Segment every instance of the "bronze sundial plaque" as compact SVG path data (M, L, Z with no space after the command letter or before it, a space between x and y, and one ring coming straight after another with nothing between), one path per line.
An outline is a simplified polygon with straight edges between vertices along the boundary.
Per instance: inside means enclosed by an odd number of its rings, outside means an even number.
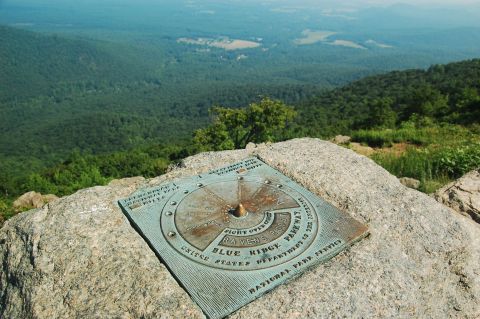
M119 202L126 215L181 284L209 318L222 318L281 284L319 263L326 261L367 234L366 227L277 171L256 158L249 158L239 163L203 174L141 191Z

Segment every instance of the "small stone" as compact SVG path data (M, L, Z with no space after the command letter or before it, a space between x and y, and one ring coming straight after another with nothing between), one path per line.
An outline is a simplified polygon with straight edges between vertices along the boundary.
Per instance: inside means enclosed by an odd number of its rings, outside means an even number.
M45 195L32 191L24 194L14 201L13 208L18 212L27 209L40 208L47 203L51 202L58 199L58 197L52 194Z
M336 144L346 144L350 143L351 139L351 137L347 136L340 135L336 135L331 141Z
M399 178L400 183L405 186L412 189L419 189L421 182L418 180L411 178L405 177L401 177L403 178Z
M245 149L248 151L250 151L256 148L256 144L251 142L247 144Z

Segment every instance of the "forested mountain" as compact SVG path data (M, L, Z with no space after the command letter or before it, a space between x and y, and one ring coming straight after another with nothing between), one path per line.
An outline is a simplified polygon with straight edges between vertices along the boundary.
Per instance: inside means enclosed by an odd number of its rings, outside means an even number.
M9 101L13 99L19 101L38 96L57 96L82 87L87 90L95 90L98 83L107 83L111 85L143 79L147 67L141 64L139 60L132 59L135 55L128 47L107 45L101 41L72 39L50 35L44 35L0 25L0 86L0 101ZM122 50L122 55L113 53Z
M199 150L191 139L195 131L208 125L212 117L208 110L217 105L233 108L244 107L266 95L295 107L297 116L287 127L267 135L276 140L302 136L328 137L346 132L358 138L362 129L386 130L387 135L414 121L419 128L425 124L458 123L464 137L474 130L479 118L479 59L444 65L438 64L479 57L480 25L477 10L464 15L461 9L436 14L428 8L388 6L380 8L356 8L330 1L314 6L286 7L274 1L259 5L257 1L207 1L203 2L179 1L125 1L89 2L21 0L0 2L0 23L11 26L0 26L0 207L3 196L8 202L25 191L34 190L64 195L83 187L105 183L108 179L142 174L150 177L162 173L170 162ZM447 16L450 22L439 25L438 18Z
M207 107L217 98L234 107L244 106L262 94L275 96L295 106L297 117L286 130L277 132L276 140L302 136L316 136L327 138L340 133L349 134L359 129L396 129L411 118L420 123L456 123L468 125L480 122L480 59L443 65L435 65L426 70L397 71L377 76L368 77L337 89L323 92L313 87L291 86L275 86L263 88L248 86L231 87L222 93L230 97L226 100L220 92L207 97L199 92L196 97L204 97L205 101L192 110L187 107L190 96L186 96L184 105L177 104L170 109L148 109L153 104L162 105L163 101L157 93L158 88L142 88L131 86L117 92L111 88L100 93L90 93L80 92L70 96L64 101L56 101L51 97L40 97L9 108L3 104L0 146L2 158L0 180L6 192L15 194L33 188L42 191L59 188L59 194L68 193L72 186L64 186L57 179L65 169L69 175L97 172L103 178L128 176L142 174L152 176L161 172L170 160L180 158L195 151L191 141L191 134L195 129L207 124ZM49 186L36 175L31 174L60 162L65 163L46 171L50 179ZM137 105L134 100L142 101L151 100L149 105ZM128 109L136 104L136 111L133 115ZM70 155L74 149L78 151L74 157ZM316 98L306 98L316 93ZM106 154L100 156L81 154Z
M310 135L325 136L373 126L393 126L407 119L414 113L450 122L466 124L474 122L479 118L477 104L479 81L479 61L475 60L431 67L427 70L420 69L394 72L384 75L368 77L338 89L327 91L324 86L285 81L271 84L240 81L236 78L228 80L228 73L236 74L237 65L219 68L211 61L195 64L193 59L187 59L189 48L181 63L171 61L177 52L170 49L138 47L121 43L46 35L0 26L0 113L0 165L4 172L22 173L18 163L21 158L24 166L34 170L54 164L69 156L73 150L98 154L129 149L134 147L167 141L173 142L190 139L194 130L205 125L208 120L208 109L214 105L240 107L258 99L259 95L269 96L297 106L299 114L293 128L286 136ZM351 72L337 66L339 74ZM198 78L210 73L217 78ZM210 54L222 56L225 52L218 51Z
M435 65L425 70L415 70L397 71L382 75L368 77L352 83L343 87L326 92L304 103L298 104L299 115L297 119L298 130L304 135L325 136L342 133L348 133L353 130L368 128L394 128L399 124L407 120L414 114L418 117L425 117L440 122L453 123L466 125L480 122L480 59L476 59L443 65Z
M54 164L66 159L74 150L96 154L113 152L158 142L179 142L190 137L194 130L205 124L208 119L208 108L216 104L239 106L244 105L261 95L269 95L292 103L318 92L318 86L288 84L262 85L239 83L222 78L199 81L195 76L206 73L210 64L198 64L196 68L192 66L187 75L188 61L186 67L171 62L160 47L150 49L121 43L47 35L1 26L0 33L0 165L0 174L12 176L25 174ZM171 81L173 75L177 80Z

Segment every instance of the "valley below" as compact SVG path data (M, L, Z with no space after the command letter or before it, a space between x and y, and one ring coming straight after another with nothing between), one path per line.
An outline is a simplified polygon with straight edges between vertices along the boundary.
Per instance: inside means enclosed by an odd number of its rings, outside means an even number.
M285 122L285 128L261 138L273 142L308 136L329 140L340 134L351 136L351 144L344 145L370 157L398 177L411 177L420 181L420 191L430 193L479 165L479 86L480 26L474 8L467 14L457 8L433 13L428 7L391 5L376 7L358 7L351 3L285 6L274 4L211 2L166 1L161 3L117 4L100 3L94 7L81 3L73 7L68 2L39 4L33 1L0 2L0 212L7 219L18 212L12 206L15 199L29 191L65 196L85 187L107 184L112 179L135 176L155 177L184 157L211 149L195 140L197 130L226 133L215 124L214 107L223 107L237 113L267 97L293 107L296 116ZM224 137L215 148L233 144ZM449 22L443 25L447 12Z

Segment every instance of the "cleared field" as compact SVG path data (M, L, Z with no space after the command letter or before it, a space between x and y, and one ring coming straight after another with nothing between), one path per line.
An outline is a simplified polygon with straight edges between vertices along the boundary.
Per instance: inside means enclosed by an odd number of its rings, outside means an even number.
M287 13L289 14L298 12L299 9L297 8L284 7L280 8L276 8L270 9L271 12L282 13Z
M389 48L393 48L393 46L381 43L374 40L370 40L372 39L368 40L365 43L369 45L373 45L378 47L381 48L385 49Z
M314 31L307 29L302 32L303 37L294 40L294 43L298 45L310 45L318 42L322 42L327 41L328 37L329 37L338 33L337 32L327 31Z
M261 46L261 44L256 42L243 40L221 40L217 41L213 41L212 43L208 44L213 47L222 48L228 51L229 50L234 50L245 49L256 48L260 46Z
M357 49L361 49L365 50L366 48L354 42L346 40L336 40L332 42L327 44L339 46L343 46Z
M211 47L220 48L229 51L245 49L250 49L260 47L261 43L251 41L234 39L224 38L217 39L201 38L196 39L188 38L180 38L176 40L179 43L191 44L196 45L202 45Z

